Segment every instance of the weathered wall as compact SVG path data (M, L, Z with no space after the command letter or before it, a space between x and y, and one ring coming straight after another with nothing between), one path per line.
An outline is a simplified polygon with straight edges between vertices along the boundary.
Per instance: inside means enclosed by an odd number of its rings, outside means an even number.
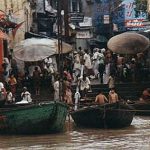
M24 33L29 30L31 23L32 18L31 14L31 10L30 7L29 2L26 1L28 0L0 0L0 10L2 10L7 14L9 14L10 11L13 18L14 18L15 22L19 23L25 21L21 27L20 27L16 33L15 39L12 38L12 33L10 30L9 34L10 38L9 45L10 48L13 48L15 44L24 39Z
M32 19L32 10L31 10L29 2L26 0L0 0L0 10L4 11L7 15L12 16L13 22L17 23L18 24L24 21L24 23L18 29L16 33L16 35L13 39L12 32L12 30L10 29L8 34L9 38L8 43L8 52L6 53L10 53L10 51L9 50L14 48L16 44L20 42L20 41L24 39L24 35L26 31L28 31L31 25ZM1 39L0 44L0 72L1 70L1 66L4 55L3 41Z
M87 0L81 0L82 2L82 7L83 9L82 10L84 15L88 17L91 17L92 15L93 8L93 4L89 4L85 1Z
M149 14L150 12L150 0L146 0L148 1L148 5L147 7Z

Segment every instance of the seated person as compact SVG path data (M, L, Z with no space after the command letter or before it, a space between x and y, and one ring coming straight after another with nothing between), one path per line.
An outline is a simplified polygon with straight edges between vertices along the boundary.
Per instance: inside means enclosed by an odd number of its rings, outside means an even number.
M118 95L115 91L114 89L111 89L109 93L109 103L117 103L115 102L119 101Z
M103 95L102 91L99 91L99 93L96 97L95 102L99 104L106 104L104 103L108 102L108 100L104 94Z
M142 95L140 99L140 101L149 101L150 103L150 88L146 88L142 93Z
M17 104L22 104L25 103L23 104L27 103L31 103L32 101L31 95L25 86L23 89L23 93L22 91L21 96L22 100L21 101L16 103Z
M12 92L11 93L10 89L7 90L6 99L6 103L11 104L9 103L13 103L13 99L14 100Z
M0 84L0 101L4 101L6 98L6 90L3 83L1 81Z

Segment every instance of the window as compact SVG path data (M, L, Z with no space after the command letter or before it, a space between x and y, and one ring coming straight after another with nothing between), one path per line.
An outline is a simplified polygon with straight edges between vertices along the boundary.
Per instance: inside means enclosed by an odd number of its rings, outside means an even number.
M70 12L81 12L81 0L70 0Z

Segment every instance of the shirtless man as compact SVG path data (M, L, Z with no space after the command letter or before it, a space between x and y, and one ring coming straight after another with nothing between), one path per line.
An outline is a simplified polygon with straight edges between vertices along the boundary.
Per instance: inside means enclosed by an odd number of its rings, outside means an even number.
M106 104L104 103L109 101L108 100L104 94L100 91L98 95L96 97L95 102L99 104Z
M112 89L111 90L109 93L109 103L117 103L115 102L119 101L118 94L114 91L116 90Z
M142 101L149 102L150 100L150 88L146 88L142 93L142 95L140 99L140 101Z

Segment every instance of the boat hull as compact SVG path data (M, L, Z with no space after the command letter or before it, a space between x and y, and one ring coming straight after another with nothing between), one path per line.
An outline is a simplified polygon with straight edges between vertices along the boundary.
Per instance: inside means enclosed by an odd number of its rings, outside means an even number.
M134 113L135 112L126 109L120 108L112 108L112 106L107 105L107 108L105 108L101 106L91 106L81 109L78 110L71 113L71 115L76 125L81 126L87 127L102 128L119 128L126 127L130 125L133 119Z
M17 106L13 108L1 108L0 111L0 133L6 133L11 134L9 133L16 134L39 134L55 132L59 132L63 130L63 127L65 123L65 119L67 114L68 107L64 104L57 102L52 102L48 103L45 103L28 105L24 106ZM60 123L58 123L58 118L59 118L63 121ZM63 116L62 114L63 112Z
M146 116L150 116L150 103L146 103L138 102L138 101L132 104L129 105L132 106L134 109L136 113L136 115Z

